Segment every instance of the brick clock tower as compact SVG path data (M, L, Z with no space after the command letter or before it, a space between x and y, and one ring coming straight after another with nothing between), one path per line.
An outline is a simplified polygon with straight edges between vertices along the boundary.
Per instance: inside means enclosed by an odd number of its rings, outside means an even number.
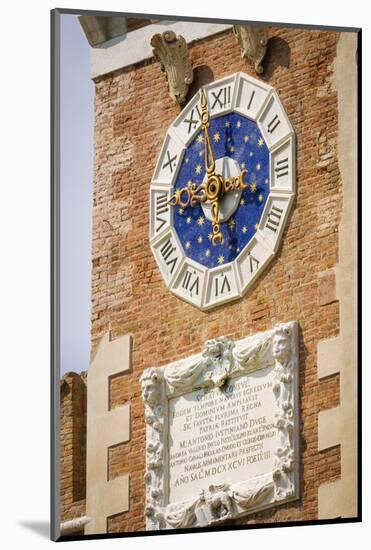
M79 21L91 47L91 76L95 84L95 130L92 265L91 362L84 385L87 394L86 447L86 474L85 509L77 507L80 520L64 506L62 521L74 521L85 534L111 533L221 525L240 525L357 517L357 449L356 426L357 400L356 316L357 86L357 32L235 25L224 23L170 21L103 16L82 16Z

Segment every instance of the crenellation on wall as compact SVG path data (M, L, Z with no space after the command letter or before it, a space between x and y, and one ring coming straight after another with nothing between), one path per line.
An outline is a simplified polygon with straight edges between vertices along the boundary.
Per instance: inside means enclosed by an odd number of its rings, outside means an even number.
M72 372L67 372L60 381L61 402L60 410L60 511L61 523L81 518L85 515L86 501L86 396L86 372L79 374Z

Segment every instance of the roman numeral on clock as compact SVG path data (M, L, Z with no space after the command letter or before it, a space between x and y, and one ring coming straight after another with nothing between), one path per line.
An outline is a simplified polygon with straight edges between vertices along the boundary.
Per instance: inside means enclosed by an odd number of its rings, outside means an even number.
M158 193L156 196L156 222L159 222L156 227L156 233L158 233L166 223L167 221L166 217L166 213L167 213L169 208L167 202L167 194L166 192L164 193ZM162 216L165 214L164 218Z
M278 115L276 114L267 125L268 130L267 131L272 134L279 125L281 121L280 120L278 117Z
M254 257L251 253L248 254L249 258L249 262L250 272L251 274L258 270L260 261Z
M175 156L171 157L169 151L167 151L167 162L165 162L162 167L162 168L166 168L168 165L170 169L171 174L173 171L173 162L175 167L175 165L177 157L177 155L173 155Z
M220 107L220 108L224 108L228 106L230 104L231 100L230 95L231 97L231 86L225 86L227 87L220 88L218 92L214 92L214 91L211 92L214 98L214 101L211 107L213 110L216 105Z
M188 134L195 128L196 128L201 119L201 115L200 112L199 107L197 104L196 107L192 109L189 119L184 119L183 123L188 123ZM198 117L199 118L193 118L193 116L195 112L197 113Z
M268 217L266 225L267 228L276 233L279 226L283 212L283 210L273 205L268 215Z
M274 170L276 174L276 177L279 178L288 175L288 166L289 168L288 162L288 158L286 158L275 162L275 168Z
M164 260L166 265L170 268L170 274L172 274L178 260L177 256L173 257L174 251L176 254L176 247L172 245L170 238L168 238L166 242L163 245L160 250L162 256Z
M187 269L187 270L184 276L182 284L183 289L187 291L192 295L193 291L198 297L199 291L199 276L196 271L191 271Z
M215 293L216 298L220 295L222 295L226 292L230 292L231 290L230 281L229 283L228 276L225 274L221 274L220 277L215 277L215 289L214 287Z
M255 94L255 90L253 90L249 100L248 107L247 105L247 110L249 110L253 101Z

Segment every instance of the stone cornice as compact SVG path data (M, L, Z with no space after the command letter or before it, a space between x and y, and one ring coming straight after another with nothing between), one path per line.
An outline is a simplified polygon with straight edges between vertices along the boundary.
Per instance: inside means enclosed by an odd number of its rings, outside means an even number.
M179 21L179 22L165 20L158 23L149 25L99 44L91 48L91 78L95 79L109 73L154 57L151 45L151 39L154 34L172 30L178 35L182 35L188 45L192 42L213 35L217 34L233 27L232 25L224 24L193 22L192 23Z

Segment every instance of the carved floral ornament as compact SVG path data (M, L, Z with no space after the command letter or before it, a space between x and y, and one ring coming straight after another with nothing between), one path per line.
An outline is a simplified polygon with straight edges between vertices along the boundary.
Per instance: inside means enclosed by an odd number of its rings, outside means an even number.
M160 34L158 33L152 36L151 43L155 59L159 62L161 69L166 75L170 97L180 105L185 104L189 86L193 80L193 69L189 57L188 46L183 36L177 36L173 31L169 30Z
M146 471L145 475L146 493L146 529L151 530L196 527L212 525L299 498L298 465L298 376L298 328L297 321L278 325L271 330L236 342L223 337L207 341L202 353L160 368L152 368L145 370L141 377L142 395L145 406L146 434ZM171 478L170 465L171 443L173 439L170 433L172 419L169 411L172 400L191 395L195 391L203 395L213 392L216 396L228 393L238 380L249 384L251 377L257 380L269 379L268 396L272 404L272 444L274 450L269 470L257 475L249 475L249 467L243 470L242 479L229 482L227 473L222 482L210 478L192 495L187 494L184 500L169 499Z
M242 25L234 25L233 30L235 37L241 48L241 57L245 57L252 66L257 74L263 73L263 69L262 62L266 54L268 41L268 32L266 27L261 27Z

